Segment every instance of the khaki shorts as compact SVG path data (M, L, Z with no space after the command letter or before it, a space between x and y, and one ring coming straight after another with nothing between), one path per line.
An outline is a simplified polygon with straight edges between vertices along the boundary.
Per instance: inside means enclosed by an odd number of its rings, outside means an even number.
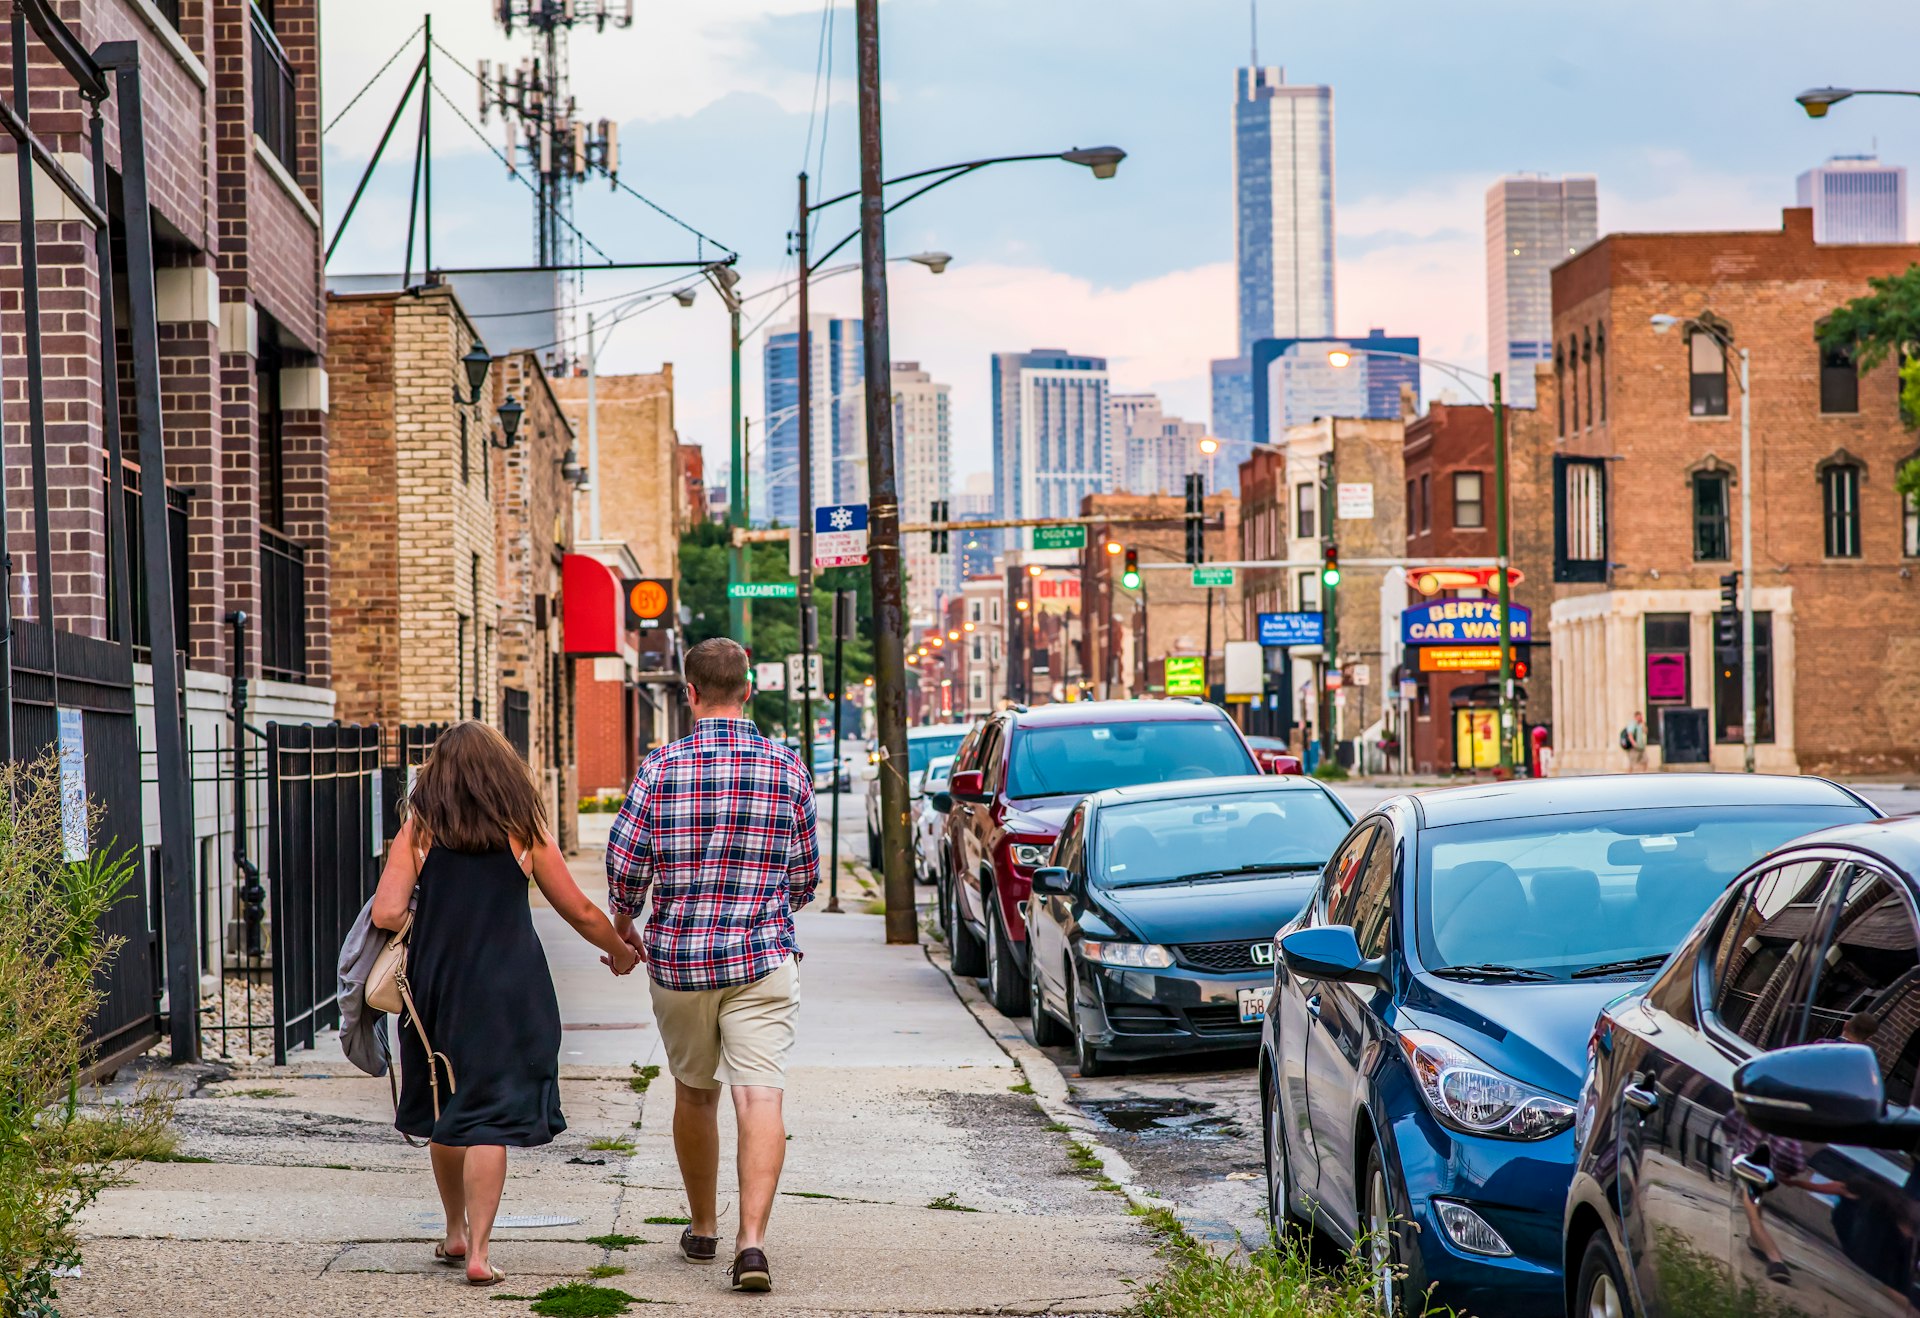
M769 973L747 984L708 990L678 991L650 982L653 1011L667 1055L670 1072L676 1080L692 1088L711 1089L723 1084L784 1088L784 1062L793 1043L799 999L799 981L796 961L790 957Z

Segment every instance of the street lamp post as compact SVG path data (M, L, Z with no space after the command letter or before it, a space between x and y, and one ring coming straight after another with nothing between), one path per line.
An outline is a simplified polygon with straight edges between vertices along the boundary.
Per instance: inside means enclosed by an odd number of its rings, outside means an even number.
M1858 89L1831 87L1822 87L1806 90L1794 98L1811 118L1818 119L1826 117L1832 105L1851 98L1864 95L1920 97L1920 91L1899 89Z

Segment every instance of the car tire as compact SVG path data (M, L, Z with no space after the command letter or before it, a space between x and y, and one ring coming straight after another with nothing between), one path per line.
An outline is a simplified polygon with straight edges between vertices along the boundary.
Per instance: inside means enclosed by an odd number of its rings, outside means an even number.
M1284 1131L1284 1116L1277 1091L1269 1081L1262 1081L1263 1144L1270 1225L1273 1240L1276 1245L1301 1222L1293 1206L1293 1187ZM1263 1058L1261 1066L1270 1070L1268 1061Z
M966 924L957 881L950 881L948 885L949 895L949 912L950 963L953 975L969 978L977 977L986 970L985 952L981 941Z
M1586 1245L1574 1294L1573 1318L1635 1318L1630 1292L1624 1280L1623 1271L1607 1233L1602 1229L1594 1232Z
M986 967L989 1000L1004 1017L1016 1018L1026 1011L1028 995L1025 975L1006 929L997 895L990 891L985 894L987 934Z
M882 844L880 836L870 825L867 830L868 862L869 868L878 872L882 864L881 860Z
M1091 1078L1107 1074L1111 1071L1111 1064L1101 1056L1098 1050L1086 1037L1080 1011L1079 975L1076 967L1069 975L1069 1009L1071 1034L1077 1068L1081 1076Z
M1049 1012L1044 1003L1041 977L1036 973L1029 973L1029 1010L1035 1044L1042 1047L1060 1046L1068 1042L1069 1035L1066 1027Z
M944 867L939 867L933 876L936 892L936 919L939 930L944 940L951 946L953 933L950 885L944 873Z
M1361 1247L1367 1251L1366 1265L1373 1278L1373 1291L1377 1307L1390 1318L1399 1318L1403 1313L1402 1302L1405 1282L1394 1196L1377 1141L1369 1149L1362 1180L1363 1210Z

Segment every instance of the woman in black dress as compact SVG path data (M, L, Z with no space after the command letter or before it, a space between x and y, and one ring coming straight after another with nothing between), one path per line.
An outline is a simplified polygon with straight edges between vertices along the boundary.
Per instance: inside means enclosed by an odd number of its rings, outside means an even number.
M410 1020L399 1023L401 1092L396 1127L411 1137L426 1139L447 1225L434 1257L449 1266L463 1266L470 1285L493 1285L505 1276L488 1261L489 1241L504 1185L507 1148L542 1146L566 1128L557 1090L561 1024L553 983L529 909L529 877L557 913L604 955L616 975L631 972L638 955L616 935L610 920L580 891L543 820L543 806L524 762L498 731L471 720L451 727L437 741L408 796L406 821L391 848L373 905L373 923L397 931L413 907L406 974L420 1022L436 1056L431 1060Z

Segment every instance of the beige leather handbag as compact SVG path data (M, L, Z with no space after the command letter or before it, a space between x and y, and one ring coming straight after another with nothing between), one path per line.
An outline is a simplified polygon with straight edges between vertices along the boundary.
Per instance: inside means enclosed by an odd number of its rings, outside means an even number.
M410 1021L420 1039L427 1058L430 1089L436 1123L440 1115L438 1072L443 1064L447 1072L449 1093L458 1092L451 1060L434 1050L415 1007L406 971L408 943L414 920L413 912L409 911L400 930L394 934L376 958L365 985L364 998L369 1007L394 1016L403 1030ZM398 1092L393 1066L388 1070L397 1116ZM418 1141L402 1132L408 1143L417 1145ZM417 869L425 860L416 852Z

